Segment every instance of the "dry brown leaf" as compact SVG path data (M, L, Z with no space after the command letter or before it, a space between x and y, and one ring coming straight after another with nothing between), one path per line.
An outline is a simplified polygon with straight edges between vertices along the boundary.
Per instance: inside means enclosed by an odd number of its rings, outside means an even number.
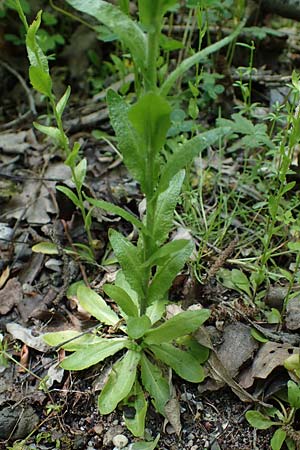
M254 359L252 366L244 371L239 378L239 384L245 388L248 388L252 386L256 378L265 379L269 376L274 369L280 366L283 366L284 361L290 356L295 353L299 353L299 348L287 344L272 342L268 342L262 345Z
M12 338L19 340L30 347L40 352L44 352L48 351L51 347L49 346L43 341L42 336L34 336L31 330L20 325L15 323L8 323L6 326L7 331L14 337Z
M180 406L178 400L175 398L171 398L166 404L164 407L165 414L167 419L174 429L177 435L179 436L181 431L180 410Z
M22 287L20 283L17 278L11 278L6 284L4 288L0 290L0 314L3 315L7 314L10 310L22 300L23 296Z
M298 296L297 296L288 301L286 309L286 316L285 321L287 329L292 330L296 330L300 328L300 297Z

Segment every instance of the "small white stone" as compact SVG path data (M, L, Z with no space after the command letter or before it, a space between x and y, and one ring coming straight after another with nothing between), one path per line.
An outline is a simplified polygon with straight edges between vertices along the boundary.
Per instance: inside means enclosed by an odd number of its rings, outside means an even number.
M126 436L121 434L114 436L112 440L113 444L119 449L125 448L128 443L128 440Z

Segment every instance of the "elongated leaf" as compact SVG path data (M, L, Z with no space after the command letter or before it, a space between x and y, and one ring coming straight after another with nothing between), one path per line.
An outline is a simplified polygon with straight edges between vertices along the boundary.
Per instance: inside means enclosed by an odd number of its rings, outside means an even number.
M149 318L150 319L152 324L154 324L160 320L164 314L165 312L165 308L167 301L164 299L159 300L154 302L146 308L146 314Z
M119 319L118 315L114 312L102 298L102 297L95 292L91 289L85 286L78 286L77 295L78 299L81 306L89 313L100 321L108 325L114 326L118 323Z
M138 317L128 317L127 322L127 332L129 336L133 339L138 339L142 337L145 333L151 326L151 320L145 315Z
M138 381L136 380L130 393L127 399L122 403L128 406L135 411L134 417L128 416L125 409L123 415L126 426L131 432L135 436L140 437L144 436L145 424L145 420L147 409L147 404L144 393Z
M86 197L90 204L91 204L96 207L104 210L108 212L116 215L121 217L131 223L138 229L143 229L144 233L146 231L144 226L140 220L132 214L120 207L109 202L108 202L101 200L94 199L90 197Z
M289 380L288 383L288 401L291 407L298 409L300 408L300 385L298 384L297 384L291 380Z
M245 416L248 422L254 427L262 430L267 429L274 425L274 422L259 412L257 411L251 410L246 412Z
M196 359L189 353L173 346L172 344L164 343L160 345L156 345L152 344L150 348L156 357L169 366L182 378L188 381L196 383L204 380L205 376L204 371L202 367Z
M109 236L110 242L117 258L121 266L127 281L133 289L137 292L140 297L143 297L143 293L145 281L145 270L141 269L142 262L139 255L138 249L122 235L116 231L110 230Z
M39 242L39 243L34 245L31 249L33 252L51 255L55 255L59 253L58 250L57 245L51 242Z
M81 190L83 184L85 179L87 167L87 162L86 158L83 158L76 166L74 170L75 174L75 177L73 181L76 186Z
M56 111L59 117L61 118L67 104L71 91L71 89L69 85L61 98L58 102L56 106Z
M111 339L102 339L102 341L93 344L83 345L81 349L77 350L76 352L69 356L64 359L60 365L63 368L67 370L81 370L85 369L102 361L108 357L113 355L122 349L126 347L128 341L125 337L124 339L113 338Z
M29 59L31 66L38 67L44 72L47 73L49 72L48 61L42 50L38 44L36 37L36 34L39 28L41 23L41 19L42 11L39 11L36 18L29 27L26 36L26 45Z
M154 406L158 412L164 416L165 414L164 407L167 402L171 397L170 394L170 390L168 382L163 376L162 372L156 365L152 364L146 356L142 353L141 362L141 373L142 383L145 388L152 398Z
M158 187L158 193L164 192L168 187L171 179L182 169L187 165L198 155L205 149L213 144L226 135L230 131L230 127L222 127L204 132L194 137L184 144L178 147L178 148L169 158L164 168L163 168Z
M129 108L123 99L116 93L110 89L107 94L107 101L110 115L111 123L115 131L118 143L118 146L123 156L124 162L127 167L135 179L140 183L142 191L146 193L146 151L144 143L140 142L137 134L128 118L128 112Z
M154 240L158 246L165 241L168 235L171 230L173 225L174 211L179 198L180 193L183 181L185 176L185 172L181 169L172 179L167 189L159 195L156 204L153 229L152 235Z
M195 331L207 320L210 315L210 311L206 309L190 311L185 311L174 316L163 324L154 329L149 330L145 335L144 341L147 345L154 344L160 344L164 342L170 342L177 338L191 333Z
M52 85L52 81L50 75L39 67L34 66L30 66L29 71L29 75L30 81L34 89L44 95L48 97L52 96L51 95Z
M286 436L286 431L281 428L278 428L275 432L271 440L271 446L272 450L280 450L285 440Z
M145 36L140 27L127 15L113 5L105 1L99 0L68 0L66 2L78 10L94 17L113 31L124 44L129 49L138 68L143 68L145 64L146 54L146 41Z
M149 288L147 301L148 305L155 301L162 299L170 288L175 277L183 266L191 254L194 246L192 241L186 240L186 245L178 252L173 254L164 262L162 266L158 266L158 268Z
M152 92L149 92L139 99L137 103L130 108L128 115L129 119L139 135L142 141L146 143L147 149L149 149L148 158L154 159L165 142L166 135L171 123L170 116L171 109L169 104L164 98L157 94Z
M124 313L128 316L138 317L138 310L134 302L129 295L125 290L118 286L109 284L105 284L103 287L104 292L110 297L114 300Z
M65 161L65 165L69 166L70 167L74 167L76 163L78 156L79 151L81 146L79 142L75 142L73 146L73 148L71 152L68 156Z
M210 45L196 53L190 57L183 60L181 64L177 66L175 70L169 75L162 85L160 89L160 93L165 96L167 95L169 91L176 82L176 80L182 76L185 73L192 67L202 61L210 55L218 51L223 47L227 45L231 42L238 36L242 29L245 25L247 19L244 19L231 34L211 45Z
M143 265L143 267L150 267L158 265L161 265L167 258L183 249L186 245L187 241L184 239L176 239L164 245L155 252Z
M98 407L101 414L109 414L114 410L120 401L127 397L131 390L136 378L137 367L139 363L141 355L140 353L132 350L128 350L124 357L113 365L112 369L107 382L98 398Z
M33 122L34 127L40 131L41 132L49 136L58 142L60 141L61 135L59 129L55 127L49 126L45 126L36 122Z
M56 186L56 188L57 190L62 192L78 207L80 203L78 198L74 192L69 188L65 186Z
M43 338L47 344L53 346L62 348L68 351L76 351L82 348L82 347L101 342L104 339L96 335L90 333L86 334L83 334L74 330L66 330L64 331L54 332L43 335Z

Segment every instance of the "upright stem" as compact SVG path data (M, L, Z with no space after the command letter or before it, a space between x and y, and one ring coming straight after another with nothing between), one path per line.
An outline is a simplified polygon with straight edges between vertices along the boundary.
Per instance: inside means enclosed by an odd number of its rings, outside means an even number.
M145 76L145 92L154 91L157 89L157 60L159 48L159 41L160 27L158 21L157 21L152 24L151 30L148 31L147 40L147 60Z

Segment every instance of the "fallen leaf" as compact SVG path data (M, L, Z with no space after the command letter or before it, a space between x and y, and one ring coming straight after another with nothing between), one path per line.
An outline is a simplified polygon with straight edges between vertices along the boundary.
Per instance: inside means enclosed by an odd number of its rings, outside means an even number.
M49 346L43 341L42 336L34 336L33 331L18 324L14 323L9 323L5 325L7 330L13 337L13 338L19 340L30 347L38 351L44 352L48 351L51 347Z
M23 297L22 288L20 283L17 278L11 278L6 284L4 288L0 290L0 314L4 315L8 313L11 309L21 301Z
M240 385L247 389L252 386L256 378L262 379L266 379L272 372L276 368L283 365L286 359L293 354L299 354L299 347L294 347L288 344L272 342L268 342L262 345L254 359L253 363L251 367L243 371L239 379Z
M296 330L300 328L300 296L297 296L288 301L286 309L286 314L285 321L287 329L292 330Z
M167 419L174 429L177 435L178 436L179 436L181 431L180 412L180 406L178 401L176 398L172 398L165 404L164 408L165 414Z

